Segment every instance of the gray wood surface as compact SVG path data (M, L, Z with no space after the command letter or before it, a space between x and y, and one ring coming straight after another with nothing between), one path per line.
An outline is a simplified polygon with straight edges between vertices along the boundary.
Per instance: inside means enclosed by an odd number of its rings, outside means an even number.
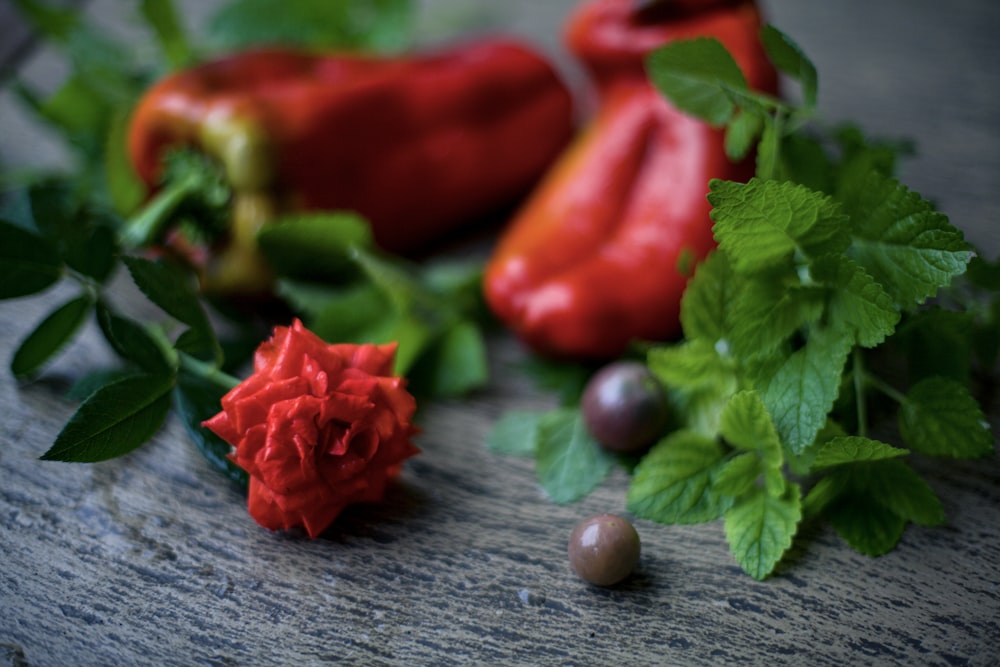
M808 530L803 544L769 581L757 583L742 573L730 557L720 524L670 528L638 521L644 549L639 571L624 587L608 590L587 587L572 575L564 552L574 523L591 513L622 510L626 480L620 473L582 503L557 507L542 497L526 460L493 456L483 444L493 419L509 408L543 405L551 399L536 392L514 368L524 353L506 336L492 341L493 385L469 400L428 404L420 412L422 455L412 460L384 506L349 512L325 538L312 541L260 530L246 513L239 493L205 464L174 419L150 445L120 460L91 466L37 461L74 408L60 395L74 377L111 359L97 331L90 328L36 383L18 386L7 371L0 373L0 665L508 664L513 665L998 665L1000 657L1000 461L920 464L949 516L944 528L909 528L897 550L876 560L851 552L830 529ZM1000 182L1000 4L989 0L772 0L765 5L773 22L797 39L819 66L822 111L829 120L853 119L878 134L917 140L921 153L906 164L902 178L931 199L992 256L1000 251L995 199ZM571 0L498 3L438 0L425 3L434 20L458 17L518 30L543 44L575 76L553 37ZM5 92L0 93L0 156L9 167L60 161L59 148L46 143ZM0 303L0 349L5 367L15 346L61 294L48 299ZM24 76L45 79L59 73L53 54L41 52L23 63ZM110 0L90 4L99 16L121 6ZM1000 405L990 406L991 423L1000 429Z

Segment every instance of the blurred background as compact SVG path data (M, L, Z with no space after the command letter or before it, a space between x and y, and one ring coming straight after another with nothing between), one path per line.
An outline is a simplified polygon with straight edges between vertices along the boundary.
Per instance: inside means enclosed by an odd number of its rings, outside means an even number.
M815 63L819 72L821 117L827 121L854 120L874 136L913 140L917 153L904 163L900 179L939 205L979 245L1000 253L1000 225L984 222L997 219L991 198L1000 186L1000 70L994 65L1000 61L1000 4L994 0L857 0L760 0L767 19L795 39ZM52 132L26 111L12 88L23 83L40 92L56 90L68 71L66 57L49 42L33 36L19 16L15 0L0 0L0 170L58 166L67 160L66 150ZM577 89L582 89L581 73L561 45L561 31L565 18L580 0L412 0L413 41L417 44L431 44L489 30L520 34L550 55L568 81ZM99 29L132 45L137 62L155 59L155 45L142 25L138 3L130 0L60 0L54 4L79 4ZM175 0L185 31L203 37L224 0Z

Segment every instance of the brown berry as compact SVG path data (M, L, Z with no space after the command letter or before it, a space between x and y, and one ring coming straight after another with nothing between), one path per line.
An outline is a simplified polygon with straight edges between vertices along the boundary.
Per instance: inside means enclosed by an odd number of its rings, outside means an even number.
M577 524L570 537L568 548L569 559L573 568L582 579L597 586L611 586L620 582L630 575L638 563L640 554L640 539L634 527L628 520L616 515L604 513L590 517Z

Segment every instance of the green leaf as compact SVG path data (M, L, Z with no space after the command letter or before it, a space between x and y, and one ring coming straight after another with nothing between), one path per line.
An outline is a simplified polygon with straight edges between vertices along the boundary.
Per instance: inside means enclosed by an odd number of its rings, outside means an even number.
M0 220L0 299L14 298L34 294L42 291L59 281L62 276L63 267L55 246L40 236L4 220Z
M329 2L325 0L284 0L280 12L274 12L271 0L232 0L214 14L208 24L208 36L217 49L227 51L267 44L301 47L320 50L340 49L390 51L399 51L411 42L413 14L413 0L355 0L351 2Z
M856 477L852 482L856 487L861 487L881 504L905 520L926 526L942 525L945 520L944 510L939 500L931 488L911 467L901 460L895 459L885 459L850 468Z
M364 218L348 212L310 214L284 218L263 227L256 238L269 263L280 276L301 280L342 280L354 266L350 254L355 247L370 248L373 242L370 226Z
M770 415L758 392L751 390L744 390L734 395L727 404L720 419L720 433L730 445L737 449L758 452L765 464L771 467L781 466L782 460L781 444Z
M615 458L603 450L588 432L579 409L563 408L548 413L539 421L536 461L536 472L541 486L553 501L560 504L573 502L584 497L600 484L615 466Z
M170 394L173 384L173 378L140 375L126 378L105 386L93 394L83 403L58 435L54 444L41 458L45 460L76 462L97 462L123 455L139 447L152 437L162 426L171 405Z
M172 0L142 0L140 4L141 13L147 24L152 28L167 61L172 69L180 69L193 62L195 58L183 27L178 16Z
M848 355L852 348L852 340L839 332L814 327L807 343L785 360L771 378L763 383L762 396L773 419L782 442L794 454L800 454L813 443L817 433L823 427L837 397L844 368Z
M842 256L828 256L816 261L811 268L812 277L830 289L830 296L827 308L827 318L834 326L846 328L853 333L857 345L870 348L878 346L893 333L900 318L900 312L896 309L892 298L861 266Z
M485 386L489 377L486 346L481 333L474 323L463 320L448 329L428 346L427 350L417 359L408 375L414 393L437 397L458 397Z
M797 284L797 278L793 281L784 276L765 274L759 277L744 277L734 291L735 295L731 307L732 328L730 342L735 355L743 358L762 357L769 355L783 345L804 326L818 321L823 313L822 294L814 288L803 288Z
M703 338L694 338L672 345L662 345L652 348L647 354L647 364L650 370L666 387L690 391L703 390L721 393L726 392L730 393L736 382L735 365L732 361L720 356L716 345Z
M10 369L16 377L23 378L33 374L66 345L83 324L90 312L93 302L89 296L82 295L65 303L47 316L21 344L14 354Z
M728 158L734 162L740 162L748 156L762 132L764 125L764 120L759 114L738 108L726 126L725 143L725 151Z
M732 304L739 285L728 257L724 253L713 252L697 266L695 274L688 284L682 297L680 318L685 337L689 339L703 338L714 343L728 338L733 328Z
M898 543L905 529L906 521L884 506L864 498L847 498L842 501L831 505L825 511L826 516L836 531L853 549L868 556L877 557L891 551Z
M994 455L995 443L991 428L982 410L965 385L950 379L939 377L930 377L921 381L910 389L901 407L899 418L899 424L902 437L913 450L929 455L959 458L982 458Z
M720 247L729 257L736 273L749 273L787 264L797 250L809 258L845 250L849 244L845 218L834 201L827 196L791 182L754 179L745 184L715 179L710 184L709 202L713 205L712 218L715 222L714 231Z
M177 367L176 353L165 339L161 341L156 338L144 327L135 321L115 313L105 302L99 302L97 309L97 321L105 337L116 353L124 359L135 364L144 371L157 376L166 376L175 372Z
M735 499L740 497L754 489L757 481L763 471L761 459L753 452L743 452L727 461L720 470L713 486L714 490L721 494Z
M905 352L906 363L912 379L919 380L937 375L969 385L972 367L973 342L977 329L974 316L968 311L945 310L938 306L931 306L913 313L908 313L895 338Z
M725 125L734 111L734 105L726 93L726 87L742 90L747 88L747 83L740 68L721 42L713 38L697 38L670 42L651 53L647 60L646 65L650 80L677 108L717 126Z
M123 260L137 286L150 300L178 321L190 327L191 335L186 341L186 351L197 352L209 352L217 359L221 358L221 349L207 316L199 301L197 293L191 281L191 277L176 265L166 261L154 261L142 258L127 256Z
M65 394L66 399L78 402L83 402L95 392L104 386L125 378L135 376L134 370L122 368L108 368L91 371L75 381Z
M725 462L725 450L715 439L688 431L677 431L653 446L636 467L627 495L627 506L629 511L643 518L666 524L691 524L712 521L722 516L731 505L732 499L719 492L714 483Z
M205 380L184 372L179 376L175 390L175 404L182 423L189 437L211 466L244 488L248 485L248 473L226 457L232 450L231 445L203 426L202 422L214 416L221 409L220 400L227 390Z
M803 103L806 108L814 108L817 101L818 78L815 66L802 50L790 37L771 25L766 25L762 28L761 35L762 43L771 61L777 69L798 80L802 87Z
M791 484L783 496L776 497L760 489L740 499L725 514L725 533L734 557L744 571L757 580L763 580L771 573L791 544L802 515L799 485Z
M908 450L894 447L882 442L865 437L857 436L839 436L815 446L811 468L813 472L845 464L894 458L909 455Z
M938 289L949 284L954 277L964 272L973 255L961 232L950 224L946 216L934 210L931 204L893 179L869 171L867 178L859 179L858 185L838 196L851 219L855 237L850 254L899 305L905 308L920 304L936 294Z
M486 443L489 450L495 453L501 454L525 456L533 456L537 450L539 424L547 412L539 410L509 410L497 419L487 437Z

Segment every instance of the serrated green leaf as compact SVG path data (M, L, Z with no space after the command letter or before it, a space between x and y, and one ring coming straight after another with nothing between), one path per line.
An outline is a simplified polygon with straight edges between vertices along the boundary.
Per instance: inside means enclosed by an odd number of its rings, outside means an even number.
M11 371L16 377L23 378L31 375L37 371L60 350L65 346L82 325L90 313L93 302L89 296L83 295L64 303L46 317L22 342L16 351L11 362Z
M106 339L117 354L127 361L134 363L143 370L156 376L166 376L175 372L177 365L176 354L169 347L166 341L158 342L149 331L140 324L115 312L102 301L97 308L97 321ZM168 357L168 349L172 354L172 358Z
M993 433L983 411L966 386L953 380L940 377L930 377L921 381L910 389L901 407L899 418L900 431L907 444L914 450L928 455L961 458L981 458L993 455L995 448Z
M123 260L137 286L150 300L165 312L190 328L190 334L185 340L185 350L192 353L207 352L217 359L221 359L221 348L206 314L199 301L197 293L191 281L191 277L176 265L165 261L154 261L143 258L126 256Z
M636 467L627 495L627 504L629 511L643 518L666 524L691 524L712 521L722 516L731 505L732 499L721 494L715 486L715 481L725 461L725 449L714 439L689 431L677 431L655 445L651 449Z
M220 438L210 430L203 427L202 422L212 417L221 409L220 402L226 390L205 380L185 373L179 376L174 392L176 409L189 437L211 466L244 488L248 485L248 474L227 457L232 450L231 445Z
M371 248L373 241L369 223L359 215L348 212L310 214L283 218L263 227L257 236L258 244L271 266L279 276L301 280L315 280L319 281L342 280L354 266L351 255L354 248Z
M780 157L782 164L782 170L788 179L814 190L831 195L835 193L835 167L822 142L816 137L800 133L792 133L783 137L780 148Z
M61 431L53 445L41 458L45 460L76 462L97 462L123 455L136 449L152 437L163 424L171 404L170 395L174 379L141 375L128 377L103 387L90 396L78 409Z
M726 93L726 87L742 90L747 88L747 82L740 68L721 42L713 38L698 38L671 42L652 52L647 59L646 66L650 80L677 108L717 126L725 124L733 113L734 105Z
M880 556L892 550L898 543L905 529L906 521L884 506L867 498L845 498L840 501L829 505L825 510L825 514L831 524L844 541L859 553L874 557Z
M764 120L759 114L738 108L726 126L724 145L727 157L734 162L740 162L750 154L763 130Z
M553 501L560 504L573 502L584 497L600 484L615 466L615 458L601 448L588 432L579 409L563 408L548 413L539 421L536 457L536 473L542 488Z
M818 321L823 313L823 293L815 288L803 287L780 275L765 274L759 277L744 277L734 291L735 297L731 306L732 329L730 339L731 346L736 356L744 358L768 356L783 345L804 326Z
M737 498L753 490L763 470L760 458L753 452L743 452L725 462L718 474L713 486L714 490L723 495L733 498Z
M832 326L843 327L853 332L857 345L870 348L877 346L893 333L900 318L900 313L895 307L892 297L859 265L844 256L825 256L812 264L811 269L812 278L831 289L827 310L828 321Z
M825 423L839 392L841 376L849 353L852 348L852 338L836 330L814 328L807 343L786 360L762 388L762 396L783 444L794 454L800 454L813 443L816 435Z
M929 526L942 525L945 519L944 510L939 500L929 485L908 465L904 461L897 459L884 459L849 468L854 477L852 484L856 490L854 494L858 496L867 494L903 519L922 525Z
M849 255L868 272L902 308L909 308L922 303L936 294L938 289L949 284L954 277L964 272L973 255L961 232L950 224L946 216L934 210L931 204L893 179L869 171L866 178L859 179L855 187L840 193L838 197L850 217L855 238Z
M817 471L849 463L863 462L894 458L909 455L907 450L891 446L883 442L860 436L839 436L819 444L813 449L814 454L811 467L811 471Z
M41 292L59 281L62 276L62 264L55 246L40 236L10 222L0 220L0 299L16 298Z
M689 281L682 298L680 319L686 339L705 339L713 343L729 338L733 325L731 307L738 284L729 259L724 253L714 252L697 265L694 277Z
M774 497L761 488L737 501L725 514L725 533L733 555L743 570L755 579L762 580L769 576L791 544L801 518L801 502L799 486L792 484L784 496Z
M906 352L906 361L911 379L918 381L933 376L947 377L968 386L972 368L972 356L977 328L974 316L970 312L946 310L938 306L932 306L913 313L908 313L895 339Z
M775 117L770 115L766 117L756 152L756 165L755 169L756 177L767 180L781 178L783 169L781 148L784 138L783 123Z
M783 459L780 441L770 415L758 392L754 390L743 390L734 395L725 406L720 421L720 433L727 443L740 450L757 452L765 466L773 468L781 466Z
M807 108L815 107L817 100L818 78L815 66L799 46L792 39L772 25L765 25L761 31L761 37L762 43L771 61L777 69L798 80L802 87L803 104Z
M501 454L525 456L533 456L536 452L538 440L538 426L546 411L536 410L509 410L498 418L487 436L486 444L489 450L495 453Z
M463 320L450 327L440 336L429 344L427 349L415 363L408 374L412 391L421 395L437 397L458 397L485 386L489 377L489 372L485 342L479 329L471 322Z
M647 364L651 372L668 388L689 391L704 390L718 392L722 392L735 386L736 379L734 362L721 356L717 350L716 345L704 338L688 339L673 345L663 345L652 348L647 354Z
M825 195L786 181L752 179L745 184L728 181L713 180L708 198L713 207L714 232L720 247L729 257L736 273L749 273L787 264L796 251L810 258L846 249L850 242L845 218L834 201Z

